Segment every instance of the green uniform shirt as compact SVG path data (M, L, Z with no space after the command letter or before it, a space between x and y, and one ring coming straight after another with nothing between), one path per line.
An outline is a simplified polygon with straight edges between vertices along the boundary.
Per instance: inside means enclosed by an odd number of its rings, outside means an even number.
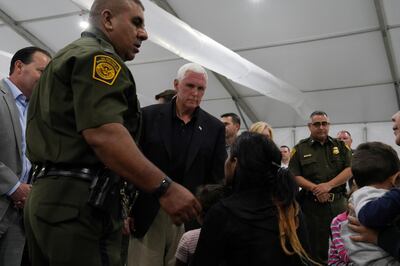
M28 114L27 129L27 151L29 159L34 163L56 163L80 165L92 165L100 163L93 150L86 142L81 134L84 129L95 128L108 123L120 123L124 125L136 140L139 136L141 121L140 108L137 98L134 80L128 68L116 53L113 47L99 30L93 29L83 33L81 38L67 46L56 54L45 70L31 98Z
M302 176L306 179L316 184L327 182L335 177L346 168L351 166L351 150L341 141L328 137L327 141L323 144L309 137L300 141L292 150L291 158L289 164L290 171L296 176ZM343 185L338 188L334 188L332 192L340 191L345 192L345 185Z

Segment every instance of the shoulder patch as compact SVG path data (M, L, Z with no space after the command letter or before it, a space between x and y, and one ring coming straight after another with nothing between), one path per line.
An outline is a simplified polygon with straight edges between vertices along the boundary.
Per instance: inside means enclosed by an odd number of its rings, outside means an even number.
M350 151L351 151L351 148L343 141L336 139L334 139L339 145L342 150L346 150L342 148L346 147L345 148Z
M93 73L92 75L93 79L97 80L109 85L113 85L113 84L117 77L121 69L120 65L116 60L109 56L105 55L97 55L94 57L93 64Z
M290 155L290 157L291 159L296 152L296 150L297 149L293 148Z
M338 147L336 146L334 146L332 150L332 152L334 155L338 155L340 153Z

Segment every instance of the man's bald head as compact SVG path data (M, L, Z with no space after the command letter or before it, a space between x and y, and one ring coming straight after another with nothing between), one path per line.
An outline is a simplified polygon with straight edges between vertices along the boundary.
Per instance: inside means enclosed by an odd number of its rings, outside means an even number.
M114 15L119 13L126 8L126 6L128 1L132 1L139 5L144 11L144 7L140 0L95 0L92 5L89 14L89 21L91 25L95 26L100 27L100 18L103 11L108 9L109 10L114 13Z
M128 61L134 59L135 55L139 53L142 42L146 40L148 37L144 22L144 11L142 3L138 0L95 0L90 11L90 23L93 28L101 31L105 35L106 39L114 48L116 53L120 56L123 61Z

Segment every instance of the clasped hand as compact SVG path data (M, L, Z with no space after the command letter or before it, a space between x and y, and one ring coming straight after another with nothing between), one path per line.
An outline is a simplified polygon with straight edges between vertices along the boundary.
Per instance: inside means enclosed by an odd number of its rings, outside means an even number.
M327 183L321 183L316 185L315 185L311 192L312 192L314 196L318 199L318 201L322 203L327 202L330 198L329 191L333 188Z
M13 194L11 194L10 198L11 198L13 202L15 207L21 209L24 207L26 200L31 189L31 185L29 184L21 183L20 185Z

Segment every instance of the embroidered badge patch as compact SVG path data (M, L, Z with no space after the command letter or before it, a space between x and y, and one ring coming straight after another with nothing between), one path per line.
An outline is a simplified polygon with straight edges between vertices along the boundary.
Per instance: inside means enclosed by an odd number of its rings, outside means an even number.
M120 65L116 60L109 56L105 55L98 55L94 57L93 68L93 76L92 74L93 79L100 81L109 85L113 85L113 84L117 77L121 69Z
M290 157L291 159L296 152L296 150L297 149L293 148L290 155Z
M332 153L335 155L339 154L340 153L338 147L334 146L336 147L333 147Z

